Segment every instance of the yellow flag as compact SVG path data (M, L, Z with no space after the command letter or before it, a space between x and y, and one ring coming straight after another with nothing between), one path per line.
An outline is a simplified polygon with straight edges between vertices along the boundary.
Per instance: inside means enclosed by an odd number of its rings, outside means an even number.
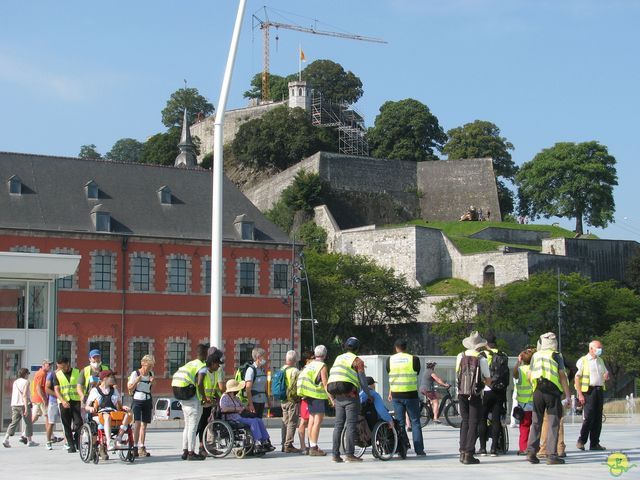
M300 61L306 61L306 58L304 53L300 48Z

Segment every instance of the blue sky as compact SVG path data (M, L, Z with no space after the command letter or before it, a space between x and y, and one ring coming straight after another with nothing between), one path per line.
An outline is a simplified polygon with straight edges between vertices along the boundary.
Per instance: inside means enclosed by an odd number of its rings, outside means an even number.
M357 106L371 126L382 102L412 97L428 105L446 130L477 119L493 121L516 147L512 157L519 165L556 142L597 140L606 145L618 161L619 186L615 188L616 222L604 231L591 229L603 237L640 240L638 137L640 66L640 0L309 0L296 2L280 0L249 0L228 108L244 107L243 92L248 89L251 76L262 69L262 39L260 30L252 30L251 14L268 5L273 20L310 26L318 18L318 28L382 37L389 42L388 46L316 36L284 30L271 34L271 72L284 75L297 71L297 48L300 43L309 62L328 57L361 77L366 92ZM185 78L216 106L237 5L236 1L113 0L106 2L32 0L0 4L0 150L75 156L82 144L95 143L103 154L122 136L143 140L163 129L159 114L171 92L181 87ZM573 220L562 224L573 227Z

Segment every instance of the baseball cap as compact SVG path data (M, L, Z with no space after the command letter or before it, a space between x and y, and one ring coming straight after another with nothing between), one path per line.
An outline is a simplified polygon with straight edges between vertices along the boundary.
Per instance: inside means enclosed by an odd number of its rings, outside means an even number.
M99 378L101 381L108 377L112 375L116 375L114 374L117 373L111 370L104 370L99 373Z
M367 385L372 385L376 383L377 383L374 379L373 377L369 376L366 377L367 381Z
M48 359L44 359L42 362L42 364L51 364L53 363L52 360Z
M96 349L94 349L89 352L89 358L92 358L97 356L101 356L101 354L100 350Z

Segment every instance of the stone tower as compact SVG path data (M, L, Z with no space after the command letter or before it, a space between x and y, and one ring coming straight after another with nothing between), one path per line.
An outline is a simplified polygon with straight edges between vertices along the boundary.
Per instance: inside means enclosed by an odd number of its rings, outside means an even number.
M180 142L178 145L180 152L176 158L174 165L176 167L185 167L192 168L197 166L194 144L192 142L190 130L188 125L187 112L185 107L184 113L181 137Z
M289 108L293 108L298 107L302 108L308 112L311 110L311 100L310 89L306 81L302 80L292 81L288 83L289 91Z

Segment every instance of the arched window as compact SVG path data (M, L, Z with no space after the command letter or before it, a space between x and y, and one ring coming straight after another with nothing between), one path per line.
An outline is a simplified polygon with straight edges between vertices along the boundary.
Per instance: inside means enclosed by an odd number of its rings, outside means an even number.
M493 266L489 265L484 268L483 275L483 285L485 286L489 285L494 286L495 284L495 270Z
M302 88L299 88L298 92L298 96L303 96L303 92Z

